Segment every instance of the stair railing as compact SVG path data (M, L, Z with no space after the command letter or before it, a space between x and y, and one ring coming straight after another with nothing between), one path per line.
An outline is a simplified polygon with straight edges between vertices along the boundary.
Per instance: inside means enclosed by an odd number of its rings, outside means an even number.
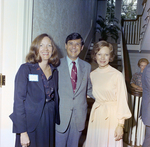
M140 44L140 40L141 26L141 21L142 15L138 15L136 19L124 20L123 19L123 24L125 35L124 33L125 39L127 44L139 45Z
M150 2L146 0L143 0L142 6L143 4L143 10L141 15L137 15L137 18L135 19L126 20L122 20L122 25L124 29L124 35L126 42L126 44L131 45L139 45L141 44L145 34L150 18L150 10L149 6Z
M123 63L123 72L124 74L127 87L128 95L128 101L130 109L132 113L132 117L126 121L125 125L124 142L132 146L137 146L135 147L142 146L144 140L145 134L145 126L142 121L140 117L140 110L142 98L142 92L136 91L132 86L131 88L130 81L132 76L131 71L130 62L127 48L127 44L130 45L141 45L144 37L144 35L150 19L150 8L148 8L148 5L150 5L150 1L144 0L143 3L143 10L142 15L137 16L137 19L133 20L123 20L122 23L122 34L121 38L122 44L122 51L123 57L122 55Z
M130 81L132 76L131 71L130 62L127 47L125 38L124 33L124 27L122 27L122 34L121 38L122 44L121 43L122 48L123 70L124 75L127 87L128 95L128 101L130 109L132 113L132 117L130 119L126 120L125 126L124 141L126 143L129 145L136 146L141 146L143 142L145 134L145 127L140 118L139 119L139 115L141 104L142 96L142 92L136 91L132 86L131 88Z

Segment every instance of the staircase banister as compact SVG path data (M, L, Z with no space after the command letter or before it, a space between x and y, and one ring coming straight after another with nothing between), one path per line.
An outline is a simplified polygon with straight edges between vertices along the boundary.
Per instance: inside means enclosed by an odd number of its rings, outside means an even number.
M142 92L140 91L138 91L134 88L128 83L126 83L127 87L127 90L129 94L139 97L142 97Z
M136 15L138 16L134 19L123 19L123 21L137 21L141 16L142 18L142 14L140 15Z
M127 88L128 93L135 96L141 97L142 96L142 92L138 91L137 91L130 85L130 81L132 77L130 63L128 52L124 36L123 26L121 29L122 33L122 41L123 45L122 43L123 48L123 52L124 64L124 68L125 80Z

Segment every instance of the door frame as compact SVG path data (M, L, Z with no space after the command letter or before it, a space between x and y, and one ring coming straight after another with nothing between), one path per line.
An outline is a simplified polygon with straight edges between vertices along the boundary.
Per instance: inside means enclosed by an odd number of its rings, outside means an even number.
M33 10L34 0L0 0L0 73L4 74L6 77L6 84L0 88L0 146L4 147L13 146L14 146L15 135L12 132L12 122L9 118L9 116L12 112L13 108L14 82L15 75L20 65L25 62L25 56L29 50L29 47L31 43L32 39L32 24Z

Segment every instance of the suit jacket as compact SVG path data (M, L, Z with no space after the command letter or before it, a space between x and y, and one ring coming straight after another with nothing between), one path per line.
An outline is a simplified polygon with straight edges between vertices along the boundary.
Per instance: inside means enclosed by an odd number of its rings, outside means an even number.
M57 68L59 73L59 88L58 92L59 92L60 103L59 107L60 111L60 125L56 125L56 130L59 132L65 132L69 124L72 112L73 111L74 111L76 119L75 118L76 122L75 122L79 131L81 131L84 129L85 125L86 116L87 112L87 102L86 98L88 94L91 97L93 97L92 92L92 87L91 83L90 78L91 65L88 63L80 59L78 61L79 67L78 65L77 77L77 81L76 90L74 94L73 91L72 84L71 82L68 65L66 57L65 57L60 60L60 66Z
M141 115L142 121L143 121L145 125L150 126L150 64L148 64L144 70L142 76L142 83L143 93L142 97L141 110Z
M40 119L44 105L45 101L45 93L41 75L39 66L37 65L39 64L24 63L26 64L22 64L18 71L16 75L15 82L14 102L14 105L13 112L10 116L13 122L13 132L15 133L30 132L34 131ZM58 82L58 72L56 68L53 70L54 81L57 81L54 83L55 93L55 99L56 123L60 124L59 123L59 119L58 100L58 92L57 94L58 85L57 80ZM38 79L37 77L38 75Z

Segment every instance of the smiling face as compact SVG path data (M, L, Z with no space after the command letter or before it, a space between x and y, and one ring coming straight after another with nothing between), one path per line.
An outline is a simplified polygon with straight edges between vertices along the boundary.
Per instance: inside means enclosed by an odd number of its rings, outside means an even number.
M78 57L78 56L83 49L83 47L81 43L81 39L77 39L73 40L69 40L67 43L66 45L65 43L65 49L66 47L68 57L73 61L75 61Z
M45 60L46 61L47 60L48 61L52 54L52 46L51 41L48 37L44 37L41 42L40 45L39 50L39 54L43 62Z
M96 57L96 61L98 64L100 69L101 68L106 68L108 66L110 59L110 49L107 47L105 46L101 48L97 53L95 59Z

